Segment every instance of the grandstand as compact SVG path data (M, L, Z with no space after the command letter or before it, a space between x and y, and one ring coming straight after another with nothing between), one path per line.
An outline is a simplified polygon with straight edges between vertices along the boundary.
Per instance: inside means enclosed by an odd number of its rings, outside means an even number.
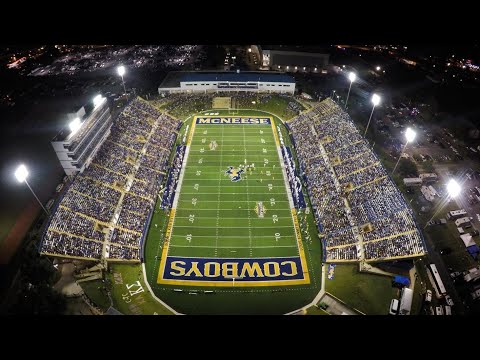
M77 175L52 213L48 225L42 238L41 253L53 256L92 260L140 261L142 243L161 183L166 173L170 151L176 139L176 131L180 123L171 117L164 115L139 97L130 102L115 120L108 136L93 158L89 166L82 173Z
M422 236L416 225L412 211L378 159L360 134L347 113L331 100L327 99L311 110L296 117L289 123L293 142L296 148L302 172L316 217L324 248L324 261L331 262L382 261L421 256L426 252Z
M60 163L64 169L66 175L74 175L88 167L90 162L109 134L112 123L112 119L106 99L99 94L97 103L93 109L85 106L73 113L66 115L71 120L70 124L64 128L52 139L51 144L55 151Z

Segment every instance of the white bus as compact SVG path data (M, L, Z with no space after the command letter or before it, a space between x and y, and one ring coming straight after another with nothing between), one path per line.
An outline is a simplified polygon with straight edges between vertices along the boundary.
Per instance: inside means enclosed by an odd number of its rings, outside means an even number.
M433 276L436 288L437 288L439 294L444 295L447 293L443 283L441 279L435 264L434 265L433 263L429 265L429 269L431 273Z

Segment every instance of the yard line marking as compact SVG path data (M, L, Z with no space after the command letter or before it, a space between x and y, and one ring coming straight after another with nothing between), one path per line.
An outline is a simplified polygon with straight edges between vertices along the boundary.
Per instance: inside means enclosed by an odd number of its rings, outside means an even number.
M249 246L218 246L198 245L170 245L170 247L187 248L197 248L226 249L251 249L251 247ZM286 248L295 248L298 246L296 245L276 245L274 246L257 246L254 248L279 248L277 247Z
M196 225L193 227L198 228L213 228L213 229L217 228L236 229L236 228L240 229L244 229L246 227L244 226L237 226L239 227L231 226L225 226L221 227L213 226L196 226ZM266 226L268 227L262 226L255 226L256 229L261 228L269 229L284 228L292 228L292 226L283 226L274 225L270 226ZM177 225L176 228L192 228L192 225L189 226Z
M222 238L249 238L249 236L235 235L237 236L222 236ZM271 239L273 237L270 235L259 235L254 237L259 238L267 238ZM212 236L206 235L195 235L195 237L204 238L212 238ZM282 238L288 238L295 239L295 235L284 235L286 236L282 236ZM183 239L186 237L183 235L171 235L171 237L179 237Z

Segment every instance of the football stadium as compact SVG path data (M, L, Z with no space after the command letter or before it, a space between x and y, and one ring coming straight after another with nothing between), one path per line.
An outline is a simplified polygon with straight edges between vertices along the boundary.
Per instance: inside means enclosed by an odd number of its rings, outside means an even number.
M302 103L282 90L264 90L259 80L257 85L225 78L221 94L218 88L164 95L150 102L137 96L128 100L107 132L101 136L89 134L89 123L75 133L70 145L82 150L95 145L82 169L69 184L54 208L42 235L40 252L51 257L83 260L91 265L81 275L81 280L106 278L112 285L110 295L116 308L123 313L138 314L304 314L324 303L343 309L337 313L361 314L365 311L334 295L327 283L336 276L339 283L348 276L340 276L342 266L351 266L378 277L388 274L376 265L425 255L426 248L411 208L348 114L331 99ZM285 75L279 80L266 77L265 81L291 83Z

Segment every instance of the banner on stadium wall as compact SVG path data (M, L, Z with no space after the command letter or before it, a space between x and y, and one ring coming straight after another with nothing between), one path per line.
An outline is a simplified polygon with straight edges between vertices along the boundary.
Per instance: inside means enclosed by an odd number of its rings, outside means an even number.
M271 119L267 117L196 117L196 124L203 125L208 125L231 124L235 124L256 125L267 125L271 124Z

